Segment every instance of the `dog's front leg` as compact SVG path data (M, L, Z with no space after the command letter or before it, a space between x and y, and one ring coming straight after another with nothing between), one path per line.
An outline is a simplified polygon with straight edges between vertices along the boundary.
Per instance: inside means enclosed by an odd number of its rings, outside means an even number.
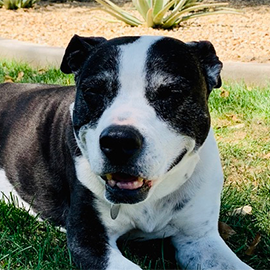
M109 257L109 262L108 266L106 270L142 270L139 266L135 264L123 256L120 251L115 244L115 248L111 247Z
M230 249L225 243L219 235L218 232L212 232L200 238L188 236L190 237L177 236L172 239L175 247L176 247L176 258L179 264L183 269L192 270L219 270L223 269L230 270L251 270L252 268L247 265L240 260Z
M71 196L70 208L68 216L66 230L67 228L67 234L68 246L72 256L72 258L79 268L93 270L91 269L109 270L140 270L141 268L124 257L118 249L116 243L109 237L106 229L99 217L99 213L95 207L95 199L93 195L90 191L79 185L76 187Z

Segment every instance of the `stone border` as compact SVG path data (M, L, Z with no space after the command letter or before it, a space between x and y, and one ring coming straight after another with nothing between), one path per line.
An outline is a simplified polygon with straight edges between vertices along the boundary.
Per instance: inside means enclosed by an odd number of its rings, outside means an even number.
M231 62L225 62L224 65L221 75L224 80L229 81L243 82L244 81L247 85L254 86L266 86L270 87L270 64L264 63L257 63Z
M65 49L58 47L52 47L35 44L31 43L23 42L17 40L1 39L0 37L0 58L5 59L14 60L23 62L27 62L30 66L39 68L51 66L55 67L59 67L63 57Z
M60 47L52 47L23 42L16 40L4 39L0 38L0 58L5 59L16 59L16 61L28 62L31 66L43 68L48 66L59 67L64 53L65 49ZM231 82L235 81L238 82L242 82L244 81L247 85L270 86L270 64L234 62L224 62L222 73L223 80Z

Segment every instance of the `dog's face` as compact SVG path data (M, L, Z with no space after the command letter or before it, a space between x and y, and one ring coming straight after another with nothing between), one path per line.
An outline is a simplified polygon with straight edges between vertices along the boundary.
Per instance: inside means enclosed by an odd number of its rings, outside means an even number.
M210 120L207 102L211 90L215 87L219 87L221 82L219 76L222 65L215 53L213 46L208 42L200 42L184 43L176 39L157 37L126 37L114 39L108 41L102 38L85 38L74 36L67 49L61 66L62 72L75 74L77 92L72 114L75 137L83 155L88 161L92 171L97 177L90 181L96 181L103 184L106 199L113 203L137 203L146 199L154 188L162 182L170 172L198 151L208 134L210 126Z

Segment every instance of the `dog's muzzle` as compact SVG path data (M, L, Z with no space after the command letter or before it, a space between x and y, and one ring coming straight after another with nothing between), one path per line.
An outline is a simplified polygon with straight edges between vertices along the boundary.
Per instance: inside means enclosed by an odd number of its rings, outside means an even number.
M130 159L134 159L141 151L143 143L143 138L139 131L132 127L128 126L110 126L103 131L100 136L100 147L102 151L108 159L112 165L123 165L127 163Z
M134 165L142 150L144 142L143 137L138 130L131 126L119 126L113 125L103 130L99 138L100 148L105 157L107 163L111 165L107 166L112 169L101 176L106 183L106 196L108 200L114 203L138 203L146 198L149 190L152 185L152 181L145 179L139 175L135 175L128 169Z

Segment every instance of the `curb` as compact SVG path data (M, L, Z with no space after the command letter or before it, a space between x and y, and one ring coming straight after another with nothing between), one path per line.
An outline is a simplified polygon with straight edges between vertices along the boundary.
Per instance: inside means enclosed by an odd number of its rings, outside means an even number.
M255 86L260 86L264 87L266 86L270 86L270 64L266 63L255 63L235 62L230 61L222 63L224 64L223 69L221 73L221 77L226 81L233 82L245 82L246 85Z
M50 66L59 67L63 57L65 49L60 47L52 47L41 45L14 40L4 39L0 38L0 59L17 60L15 61L27 62L31 66L37 68L42 68Z
M14 40L0 38L0 59L6 59L19 61L26 62L33 67L42 68L50 66L56 67L60 67L60 66L65 49L60 47L52 47ZM236 82L245 82L247 85L268 86L270 85L270 64L264 63L253 63L235 62L229 61L223 63L223 69L221 74L223 81Z

